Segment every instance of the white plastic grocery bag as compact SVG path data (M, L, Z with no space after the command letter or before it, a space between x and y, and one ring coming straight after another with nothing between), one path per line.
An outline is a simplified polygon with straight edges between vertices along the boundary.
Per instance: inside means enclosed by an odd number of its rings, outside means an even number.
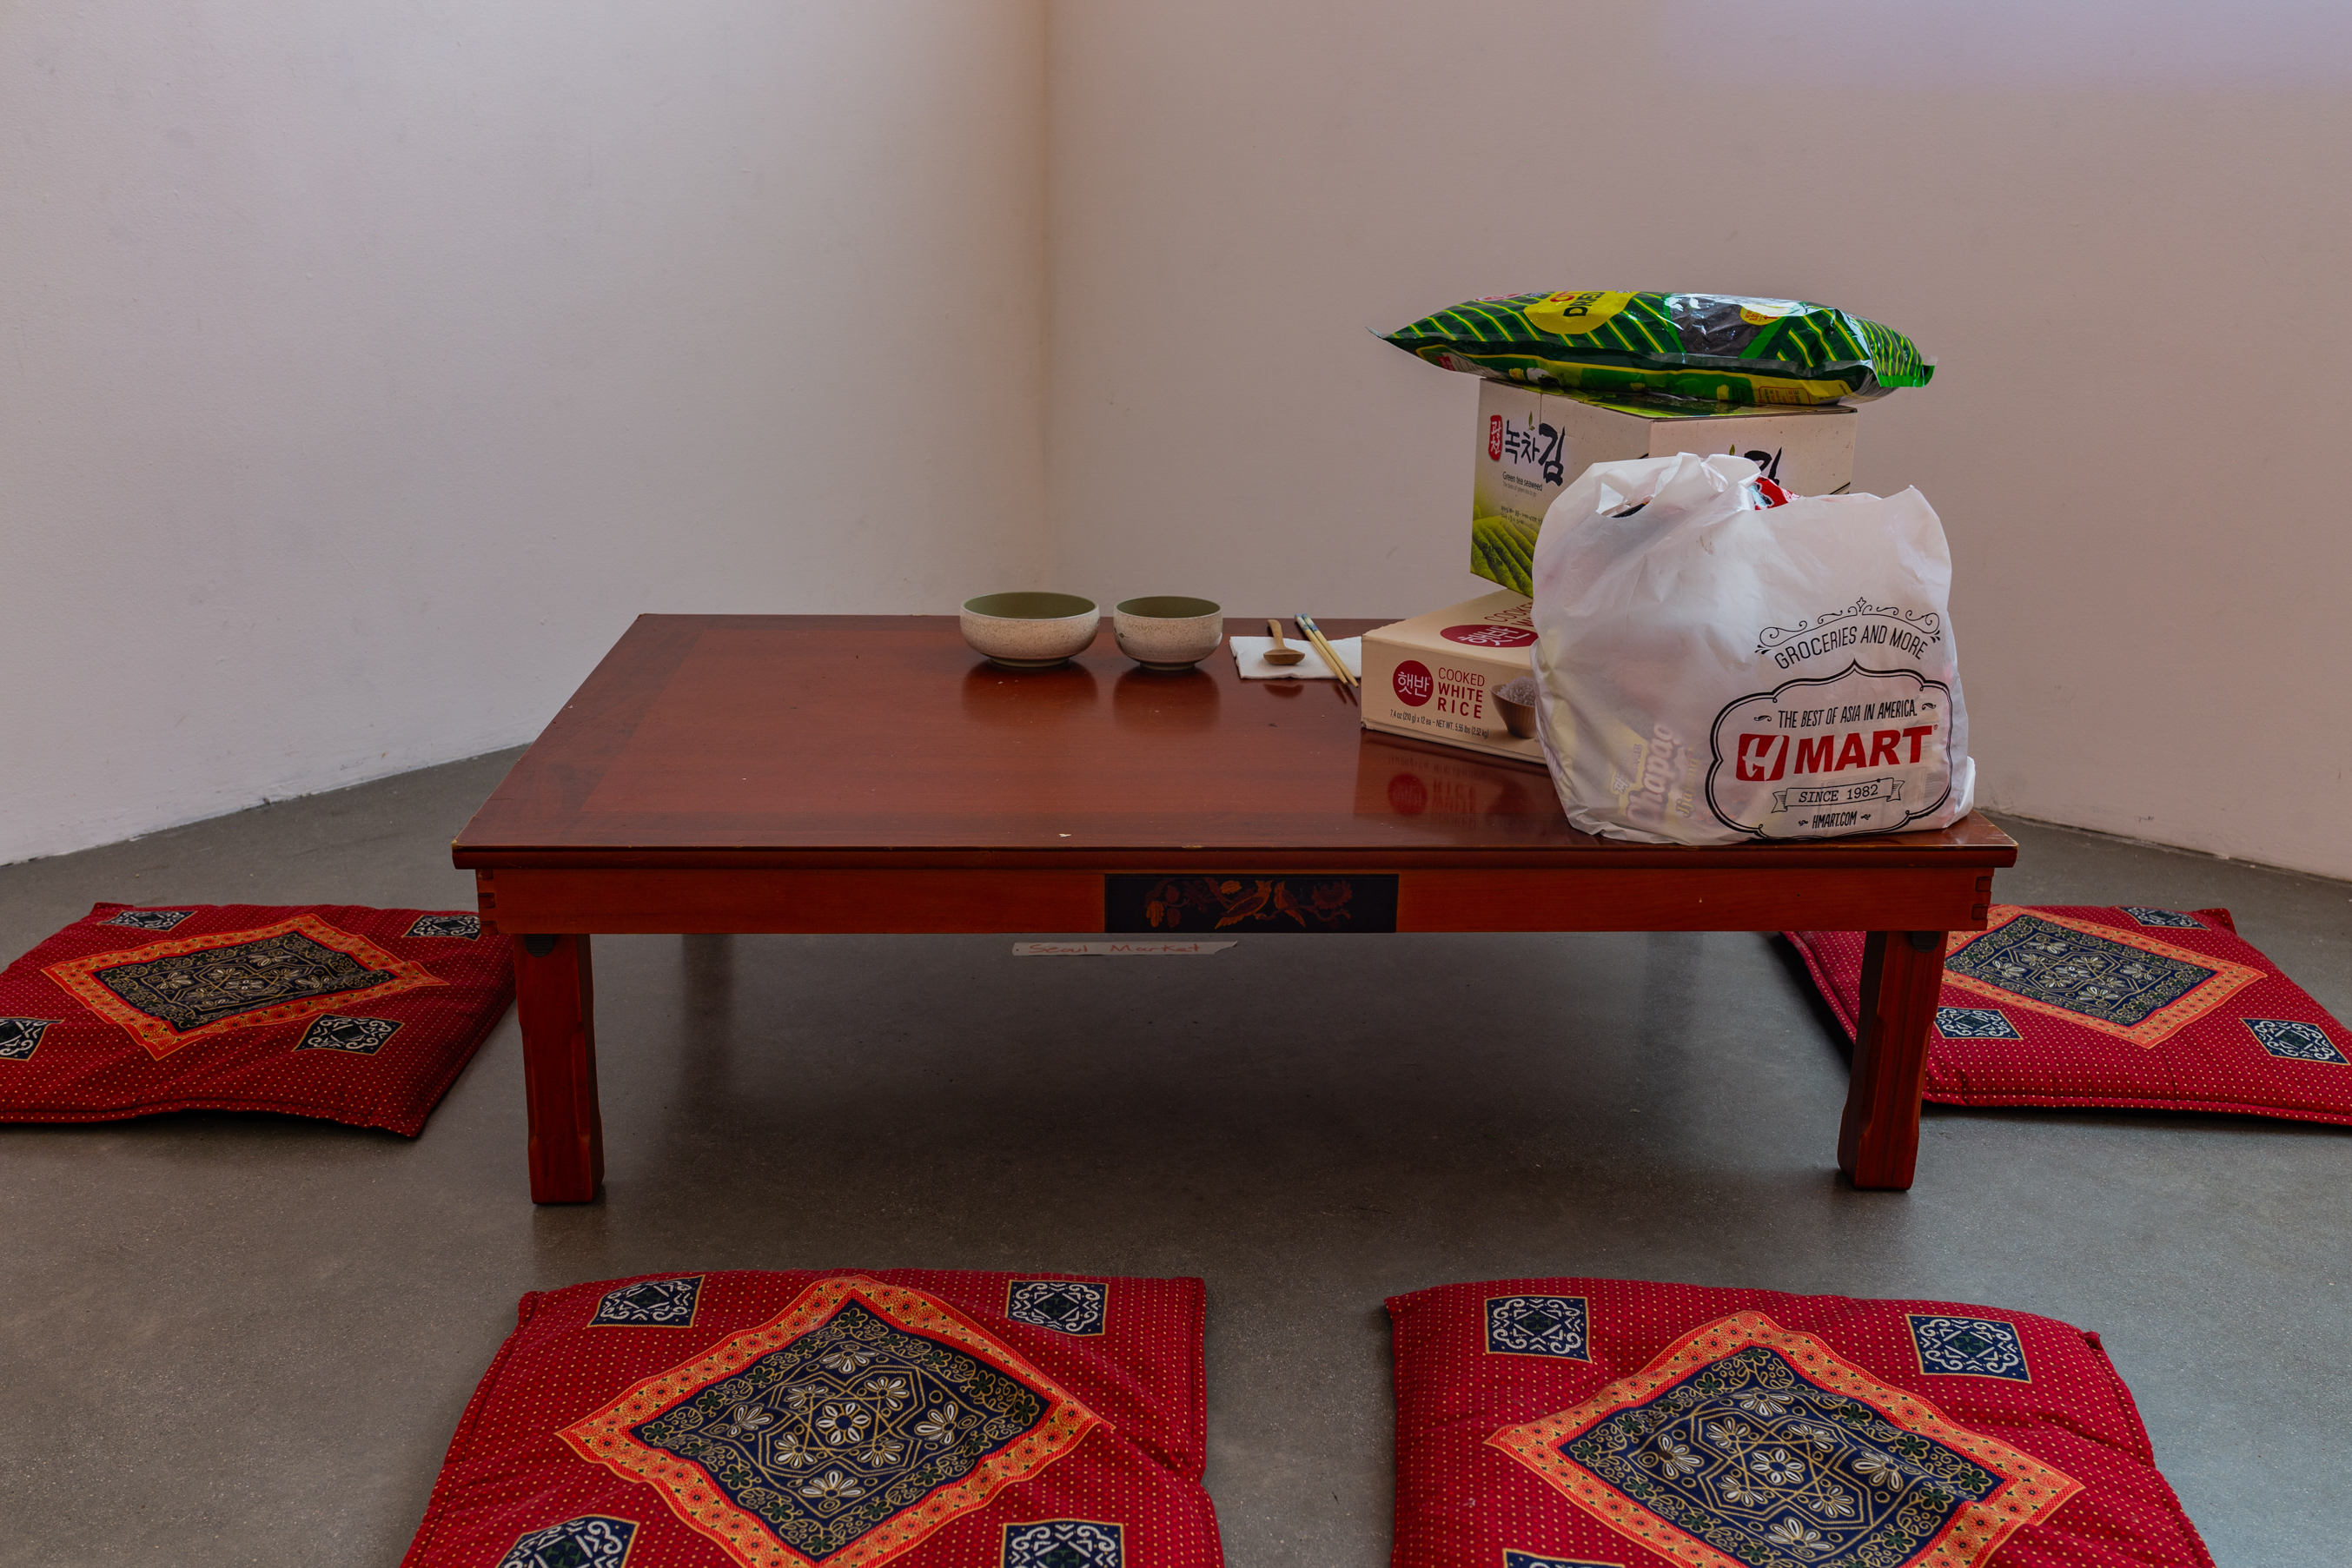
M1971 809L1973 768L1948 603L1951 562L1938 518L1919 493L1797 497L1769 506L1755 464L1738 456L1685 455L1592 465L1549 508L1533 553L1533 661L1541 689L1538 727L1552 777L1572 825L1586 831L1650 842L1706 843L1814 839L1944 827Z

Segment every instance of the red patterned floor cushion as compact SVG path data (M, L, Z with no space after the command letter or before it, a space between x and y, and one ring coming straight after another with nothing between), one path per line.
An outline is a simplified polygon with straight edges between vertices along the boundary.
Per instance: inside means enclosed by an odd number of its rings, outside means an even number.
M869 1568L894 1560L906 1568L1219 1568L1223 1559L1213 1506L1204 1490L1203 1291L1199 1280L894 1270L865 1274L745 1270L607 1281L522 1298L518 1323L467 1406L404 1568Z
M2352 1123L2352 1034L2238 935L2226 909L2179 912L2147 907L1994 905L1986 932L1954 932L1948 939L1945 979L1927 1061L1925 1098L1937 1103L1976 1105L2101 1106L2246 1113L2331 1123ZM1828 1004L1851 1036L1854 1033L1864 936L1859 932L1790 932Z
M270 1111L381 1127L412 1136L513 999L513 964L505 940L484 936L475 914L337 906L179 905L148 908L104 902L0 973L0 1122L100 1121L186 1109Z
M2094 1335L2046 1318L1982 1307L1571 1278L1450 1285L1391 1299L1398 1407L1395 1568L2210 1568L2211 1559L2155 1464L2135 1405Z

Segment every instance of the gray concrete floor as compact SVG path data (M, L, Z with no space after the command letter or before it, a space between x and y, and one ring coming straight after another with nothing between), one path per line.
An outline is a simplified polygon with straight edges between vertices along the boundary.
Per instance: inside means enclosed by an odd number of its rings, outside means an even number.
M2249 1118L1928 1110L1916 1187L1906 1196L1852 1192L1832 1172L1845 1058L1778 945L1753 934L1251 938L1220 956L1164 962L1013 958L1002 937L620 937L595 946L609 1183L599 1205L540 1210L526 1199L520 1040L509 1018L416 1139L258 1115L188 1113L107 1125L0 1128L0 1564L393 1563L405 1547L459 1412L526 1291L640 1271L739 1267L1008 1268L1204 1275L1210 1285L1211 1483L1233 1563L1250 1568L1384 1563L1391 1499L1385 1294L1449 1281L1565 1272L1999 1303L2095 1327L2138 1397L2162 1463L2223 1564L2337 1564L2352 1534L2352 1492L2340 1475L2352 1406L2339 1356L2352 1338L2352 1208L2343 1199L2352 1132ZM99 899L469 906L469 878L449 868L446 843L512 760L506 753L0 871L0 952L17 954ZM2243 931L2339 1016L2352 1016L2352 886L2013 821L2024 855L1996 884L2004 901L2229 905Z

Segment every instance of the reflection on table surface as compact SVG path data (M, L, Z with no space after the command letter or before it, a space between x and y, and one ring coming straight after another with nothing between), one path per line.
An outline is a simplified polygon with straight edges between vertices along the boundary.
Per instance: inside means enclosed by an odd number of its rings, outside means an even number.
M1545 816L1560 813L1548 774L1524 764L1467 753L1450 755L1428 746L1366 733L1358 758L1355 811L1359 817L1416 819L1433 817Z

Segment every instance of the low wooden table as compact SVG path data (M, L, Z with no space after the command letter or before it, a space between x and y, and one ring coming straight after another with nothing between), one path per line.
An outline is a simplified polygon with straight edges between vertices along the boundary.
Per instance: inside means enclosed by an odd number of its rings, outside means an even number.
M1267 931L1869 930L1862 1016L1837 1158L1858 1187L1906 1188L1913 1180L1926 1045L1940 984L1944 932L1984 927L1994 869L2015 862L2016 844L1979 815L1943 831L1785 846L1655 847L1601 841L1571 830L1539 769L1360 730L1354 705L1329 682L1244 683L1223 652L1187 674L1151 674L1126 660L1107 633L1075 663L1047 672L1001 670L969 651L952 618L654 615L632 625L454 842L455 864L475 870L484 924L513 939L525 1055L531 1197L538 1202L590 1201L603 1178L590 950L591 933L1076 933L1133 928L1187 937L1256 900L1222 936Z

